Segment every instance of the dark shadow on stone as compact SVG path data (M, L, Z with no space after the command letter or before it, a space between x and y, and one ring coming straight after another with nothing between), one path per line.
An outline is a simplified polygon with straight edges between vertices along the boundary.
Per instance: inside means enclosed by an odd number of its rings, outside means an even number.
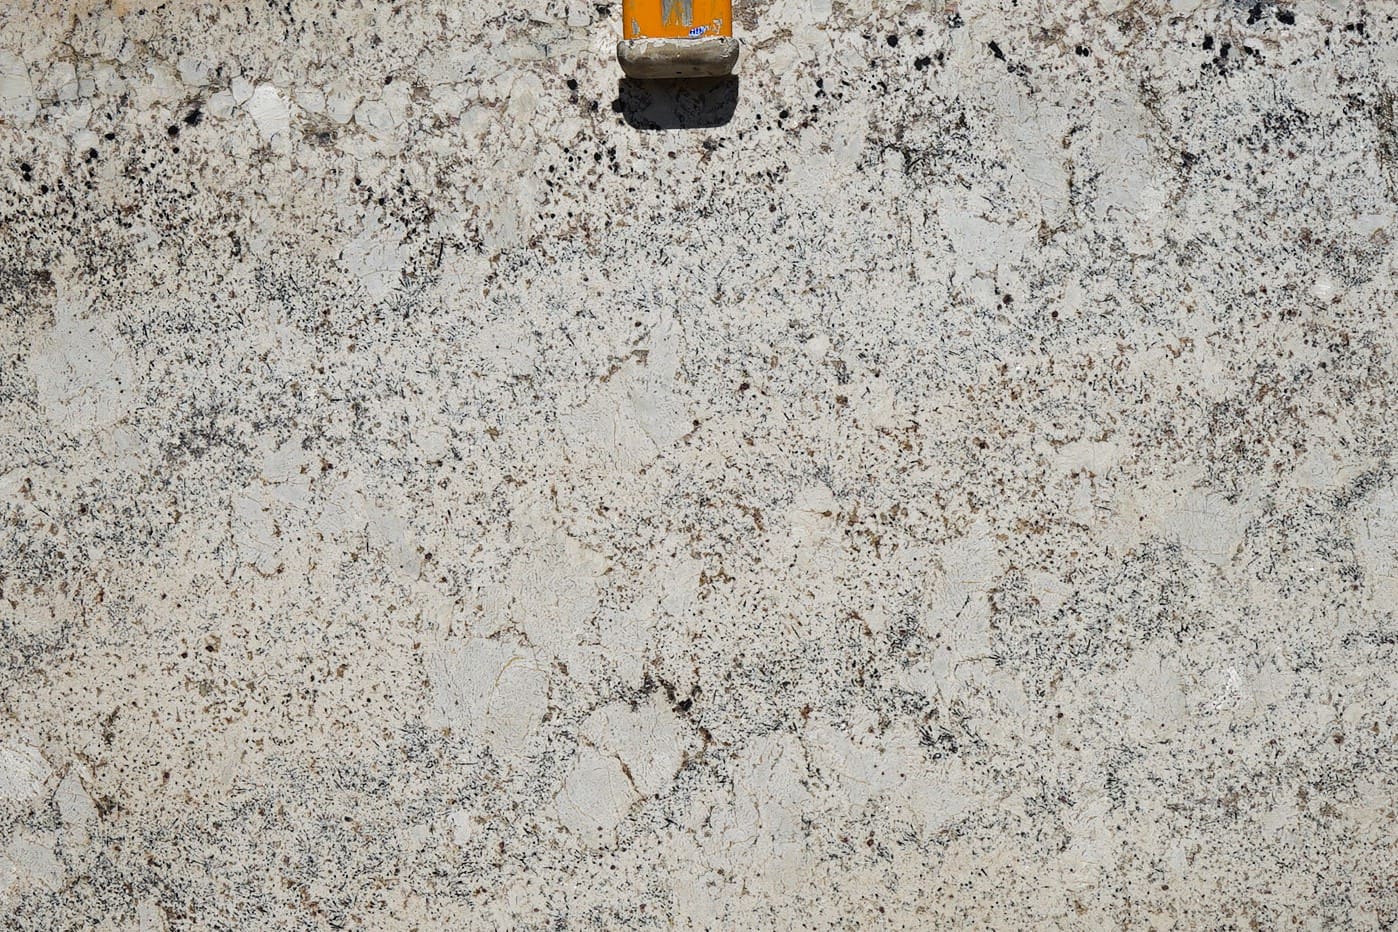
M741 81L735 76L717 78L666 80L640 80L625 78L618 82L618 97L613 106L633 128L644 130L698 129L720 127L730 122L736 110Z

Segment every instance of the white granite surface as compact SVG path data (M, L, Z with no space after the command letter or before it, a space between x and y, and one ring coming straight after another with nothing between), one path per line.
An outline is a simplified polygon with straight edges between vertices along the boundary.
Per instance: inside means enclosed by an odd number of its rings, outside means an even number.
M742 81L682 95L617 84L615 1L254 2L0 0L0 926L8 930L617 929L1374 929L1398 924L1398 449L1394 238L1398 174L1398 6L1391 2L741 2Z

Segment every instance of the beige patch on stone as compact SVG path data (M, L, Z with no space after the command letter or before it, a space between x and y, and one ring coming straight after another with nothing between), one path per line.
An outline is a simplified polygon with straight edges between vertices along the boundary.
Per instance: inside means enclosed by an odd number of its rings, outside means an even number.
M108 321L88 316L86 308L72 296L60 294L55 310L54 325L39 338L28 360L28 368L36 386L41 407L51 423L64 432L76 433L110 427L127 414L135 398L135 374L132 354L125 340Z
M524 761L529 740L537 730L547 710L548 672L531 650L508 642L475 638L463 642L443 644L429 651L424 660L431 686L430 707L426 722L435 727L450 727L482 742L501 761L508 764Z
M582 746L554 802L556 815L560 823L589 846L601 846L615 842L617 828L631 807L640 797L615 756L604 754L596 748Z

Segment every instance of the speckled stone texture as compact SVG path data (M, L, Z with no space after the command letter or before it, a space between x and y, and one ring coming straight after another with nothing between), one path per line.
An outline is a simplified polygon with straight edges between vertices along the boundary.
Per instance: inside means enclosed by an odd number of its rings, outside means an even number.
M1394 236L1398 179L1398 6L1311 2L754 2L741 4L739 80L684 91L618 83L616 4L570 0L270 3L0 1L0 926L7 930L630 929L1371 929L1398 923L1398 485Z

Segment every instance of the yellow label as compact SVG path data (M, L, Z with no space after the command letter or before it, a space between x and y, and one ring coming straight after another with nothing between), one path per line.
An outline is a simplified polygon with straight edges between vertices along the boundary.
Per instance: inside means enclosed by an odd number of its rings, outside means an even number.
M628 40L646 38L703 38L719 36L732 36L732 0L622 0L623 37Z

